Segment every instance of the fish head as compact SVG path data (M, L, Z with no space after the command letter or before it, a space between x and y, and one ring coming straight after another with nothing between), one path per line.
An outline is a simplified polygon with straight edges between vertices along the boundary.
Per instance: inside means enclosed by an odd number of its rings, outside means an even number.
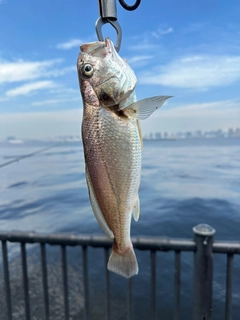
M137 80L134 72L125 60L118 55L112 42L107 37L105 41L86 43L80 47L81 51L78 58L77 65L80 86L83 97L90 96L89 92L94 92L101 105L105 107L111 107L118 104L131 95L135 88ZM85 94L87 90L88 95Z

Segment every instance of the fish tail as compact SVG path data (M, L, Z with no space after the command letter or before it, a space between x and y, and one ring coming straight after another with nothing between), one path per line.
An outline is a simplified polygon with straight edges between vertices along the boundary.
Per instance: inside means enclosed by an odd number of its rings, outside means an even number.
M111 271L116 273L124 277L129 278L133 276L134 275L138 274L138 264L132 244L123 252L119 253L117 249L115 243L113 245L111 254L108 262L107 269Z

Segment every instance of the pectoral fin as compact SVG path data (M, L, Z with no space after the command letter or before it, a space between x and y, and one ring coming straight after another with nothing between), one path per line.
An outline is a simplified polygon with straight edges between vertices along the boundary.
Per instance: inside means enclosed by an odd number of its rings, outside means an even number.
M97 200L95 196L94 189L93 189L91 180L87 167L86 168L86 179L88 187L89 192L89 196L92 208L96 219L100 226L103 230L109 239L114 239L114 235L113 233L108 226L106 221L102 213Z
M156 110L161 107L164 102L169 98L171 98L171 96L156 96L154 97L148 98L135 102L129 106L119 110L122 110L126 116L137 119L142 120L146 119L147 118Z
M138 221L140 214L140 202L139 197L138 195L137 200L135 204L133 212L133 216L135 221Z

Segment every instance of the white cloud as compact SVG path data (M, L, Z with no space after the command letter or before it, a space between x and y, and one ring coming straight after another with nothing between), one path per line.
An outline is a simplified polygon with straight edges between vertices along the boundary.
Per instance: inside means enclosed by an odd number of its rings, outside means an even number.
M174 32L174 30L172 27L168 27L164 28L165 27L159 27L157 30L149 32L145 32L141 34L139 34L133 37L129 46L128 49L136 51L146 51L148 52L154 50L158 50L158 52L160 52L164 49L162 44L161 42L156 40L167 34ZM133 45L131 44L134 43Z
M148 64L151 59L155 57L152 55L137 55L132 57L131 57L127 59L127 61L131 66L135 67L135 68L144 66L144 65Z
M74 71L77 72L77 67L75 66L71 66L69 67L61 68L57 69L53 69L45 73L45 77L58 77Z
M64 103L73 101L77 101L81 102L81 99L79 94L79 97L70 98L60 99L51 99L37 102L33 102L32 105L33 106L39 106L54 105L58 105Z
M153 50L158 48L159 46L158 44L154 43L155 44L148 42L150 41L141 41L141 42L134 45L130 45L129 48L130 50L139 51Z
M223 114L227 113L236 112L240 113L240 101L232 100L228 100L224 101L220 101L201 103L182 105L169 109L165 109L167 108L161 110L165 117L179 117L200 116L206 117L209 116L216 116L220 114L220 113Z
M32 105L33 106L41 106L52 105L56 105L61 103L63 101L60 99L48 99L50 100L46 100L37 102L33 102Z
M76 94L76 92L79 96L80 92L79 89L76 89L64 87L58 87L50 90L51 93L60 94Z
M161 106L161 109L153 113L148 121L141 121L141 125L144 133L147 132L161 131L162 132L166 131L171 132L184 131L207 130L212 130L234 128L239 127L240 111L240 101L232 100L210 102L195 104L190 104L177 106L169 108L174 102L173 98L170 104Z
M66 42L58 44L56 47L58 49L67 50L71 49L75 47L80 47L81 44L85 42L84 41L80 39L75 39L77 38L73 39L72 39Z
M22 95L28 95L29 93L44 89L52 88L56 86L56 85L54 82L50 81L37 81L39 82L28 83L24 85L8 91L6 92L6 96L11 97Z
M226 86L240 80L240 56L192 56L175 60L164 66L154 67L153 71L140 74L139 79L139 83L144 84L157 84L165 86L184 88L207 89L210 87L222 86Z
M171 27L169 27L164 29L162 28L158 28L157 31L152 32L151 35L155 38L159 39L162 36L173 32L175 30Z
M127 58L128 63L133 63L146 60L152 59L154 56L152 55L136 55L138 56L134 56L128 59Z
M4 114L0 114L0 139L3 139L7 137L12 135L21 138L25 139L30 138L45 138L51 136L75 135L79 135L80 131L82 116L82 108L72 109L63 111L59 110L54 112L40 112L22 113Z
M33 62L29 61L24 61L20 60L15 62L4 61L0 61L0 83L9 83L14 82L25 81L40 78L46 76L54 76L54 71L48 69L63 61L59 59L54 59L56 60L40 61Z

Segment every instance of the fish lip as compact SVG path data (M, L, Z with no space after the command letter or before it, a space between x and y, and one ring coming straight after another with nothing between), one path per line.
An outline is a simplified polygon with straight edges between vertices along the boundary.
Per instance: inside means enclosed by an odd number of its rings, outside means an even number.
M116 60L118 60L117 56L119 55L117 53L115 47L113 43L108 36L107 38L106 36L105 41L105 46L108 50L110 54L111 52L112 54Z
M89 42L81 45L80 47L80 51L83 53L93 54L96 51L104 47L108 49L108 51L113 52L115 51L115 48L112 42L109 37L106 37L104 41Z
M105 46L109 48L113 48L113 45L109 37L106 37L105 40Z
M107 45L103 42L105 41L97 41L95 42L91 42L85 43L80 46L80 50L82 53L86 53L90 54L102 47L103 49L104 45L106 46Z

